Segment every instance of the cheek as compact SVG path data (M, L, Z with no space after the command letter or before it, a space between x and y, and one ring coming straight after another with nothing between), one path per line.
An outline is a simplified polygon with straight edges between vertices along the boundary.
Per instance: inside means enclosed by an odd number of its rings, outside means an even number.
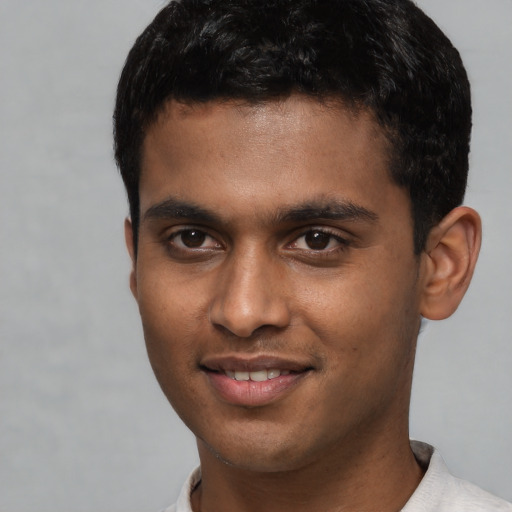
M386 361L390 361L408 352L419 322L419 310L416 283L417 268L414 262L395 260L391 254L389 258L373 258L371 264L345 269L343 273L303 289L308 291L300 296L300 313L330 353L329 358L343 365L377 365Z
M143 280L139 289L139 305L148 357L156 378L165 396L184 423L195 432L198 428L198 424L204 423L209 416L210 406L207 398L204 393L204 384L197 368L198 352L202 340L206 339L203 331L204 323L199 320L198 303L194 299L191 287L177 290L164 279L160 278L155 280ZM194 412L201 409L202 413L199 420Z
M138 281L138 302L148 355L154 371L159 381L165 376L174 376L176 372L175 367L183 366L184 362L191 357L192 348L188 340L192 337L187 332L187 326L192 322L184 321L191 312L184 300L180 300L179 294L160 273L157 277L143 275Z
M138 303L142 320L148 330L165 337L172 337L195 323L193 319L198 316L198 312L202 307L201 297L205 295L198 289L197 281L192 275L185 280L183 276L173 271L171 267L161 262L155 263L150 262L142 266L144 270L138 274Z
M410 305L413 298L398 287L384 289L386 294L376 293L375 287L359 287L354 295L352 288L345 288L345 294L331 293L331 300L338 299L336 308L326 305L314 324L316 338L321 342L323 351L326 400L318 405L333 422L342 424L361 421L369 415L376 418L395 407L403 409L409 398L404 390L408 390L414 362L415 335L420 322ZM352 415L347 415L347 411L352 411Z

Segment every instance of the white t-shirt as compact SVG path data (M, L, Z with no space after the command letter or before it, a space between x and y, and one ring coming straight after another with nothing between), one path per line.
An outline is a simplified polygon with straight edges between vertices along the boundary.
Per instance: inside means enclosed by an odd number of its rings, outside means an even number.
M401 512L512 512L512 504L492 495L469 482L456 478L450 474L440 454L430 445L416 441L411 441L411 446L417 460L426 470L424 477L415 491ZM181 491L177 503L161 512L192 512L190 501L191 492L197 485L201 479L200 469L198 468L189 476Z

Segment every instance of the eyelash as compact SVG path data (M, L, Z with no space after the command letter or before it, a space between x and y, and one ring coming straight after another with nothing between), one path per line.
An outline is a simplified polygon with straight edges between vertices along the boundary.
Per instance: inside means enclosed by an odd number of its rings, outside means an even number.
M218 248L222 248L222 244L219 243L215 237L211 235L203 228L198 228L191 226L189 227L183 227L167 236L167 242L170 247L171 245L173 249L184 252L195 251L199 251L204 252L210 250L217 250ZM186 247L185 243L181 240L182 247L177 246L175 240L182 236L186 233L192 233L196 232L203 235L204 239L210 239L216 242L216 247L199 247L195 248L191 247Z
M293 238L291 242L286 245L287 249L298 252L303 255L318 258L322 257L327 258L346 250L350 245L350 241L338 235L338 233L324 227L315 227L313 226L303 230ZM220 250L224 247L215 237L209 234L207 230L201 227L187 226L179 229L166 236L166 242L167 248L174 257L179 255L190 256L194 253L198 256ZM316 233L327 237L327 246L332 244L333 240L338 244L334 247L318 248L310 248L292 247L298 244L300 240L308 235L312 235ZM201 246L205 240L211 239L215 243L208 247L187 247L181 238L178 246L176 240L188 233L192 234L196 232L203 236L203 241L199 240ZM308 241L304 243L308 246Z
M296 236L290 245L296 244L301 238L305 237L309 234L317 233L328 237L328 244L332 243L333 240L340 244L333 248L315 249L314 248L302 249L298 248L296 249L305 253L313 253L315 257L322 256L327 256L346 250L350 245L349 240L340 236L337 232L324 227L309 227Z

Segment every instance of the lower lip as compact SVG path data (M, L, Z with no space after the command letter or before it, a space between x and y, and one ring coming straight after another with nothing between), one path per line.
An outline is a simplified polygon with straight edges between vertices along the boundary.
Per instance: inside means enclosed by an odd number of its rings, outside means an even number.
M205 373L214 389L222 400L230 404L249 407L256 407L266 405L280 399L290 391L309 372L293 373L281 376L261 382L253 381L238 381L231 378L222 373L212 372L205 372Z

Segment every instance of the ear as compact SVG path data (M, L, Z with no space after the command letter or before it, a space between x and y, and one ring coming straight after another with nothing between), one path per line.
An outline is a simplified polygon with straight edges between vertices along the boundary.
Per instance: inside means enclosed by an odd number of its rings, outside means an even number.
M124 224L125 237L125 241L132 263L132 268L130 274L130 288L132 293L137 301L138 296L137 289L136 264L135 249L134 243L133 232L133 227L130 219L126 217Z
M459 305L470 283L476 263L481 243L481 221L477 212L467 207L458 207L453 210L435 227L431 231L428 238L425 251L422 256L423 260L423 281L421 301L421 313L423 317L434 320L440 320L448 317L453 314Z

